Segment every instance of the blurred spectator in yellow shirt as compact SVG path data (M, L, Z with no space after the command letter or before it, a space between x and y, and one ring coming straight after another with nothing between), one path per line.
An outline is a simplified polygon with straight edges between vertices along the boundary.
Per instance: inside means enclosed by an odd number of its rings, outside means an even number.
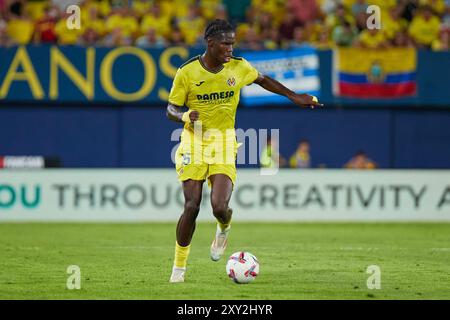
M82 30L93 29L99 38L103 37L106 33L106 28L104 19L101 18L99 10L97 6L89 6L85 8L87 9L82 10L81 13L81 26Z
M356 46L364 48L373 49L378 49L385 48L389 46L388 42L383 32L377 29L369 29L362 31L359 35L358 39L356 41Z
M62 17L56 24L55 28L55 32L58 38L58 44L63 45L73 45L77 44L78 40L78 39L82 34L83 33L81 29L81 22L80 25L80 29L75 29L77 28L71 29L67 28L67 18L72 14L68 13L64 13Z
M226 10L221 0L199 0L199 5L201 10L201 14L206 20L221 19L223 19L216 16L216 13L219 7L221 6Z
M203 44L203 39L202 35L205 24L205 20L203 18L200 14L200 9L197 5L193 5L189 7L188 15L184 17L179 18L178 25L186 41L187 45L192 46L196 44Z
M170 22L171 18L167 12L165 15L159 2L155 2L151 7L149 11L144 15L140 24L140 28L141 34L147 34L148 30L152 29L156 30L158 35L165 37L169 37L171 30Z
M412 38L415 42L419 48L430 48L433 41L437 39L439 34L440 28L440 21L438 17L434 15L431 6L426 5L422 7L421 6L419 14L414 17L409 27L409 33Z
M133 12L136 17L141 17L151 9L152 5L151 1L145 0L133 0L131 6Z
M113 14L107 18L106 23L106 28L109 33L119 28L125 38L133 38L137 33L139 29L138 21L135 17L130 14L130 10L126 7L120 7L113 9ZM117 30L116 33L117 36Z
M344 166L345 168L350 169L374 169L378 167L378 166L374 161L370 159L364 151L358 151Z
M332 40L331 41L330 33L329 29L327 27L323 27L319 33L317 39L315 39L312 43L312 45L316 48L320 50L326 50L332 48L334 44Z
M31 41L33 35L34 29L34 24L32 20L26 15L25 10L25 1L19 0L11 1L7 7L7 11L9 8L9 16L10 18L7 25L7 33L10 38L15 42L22 45L27 44Z
M330 15L327 16L325 20L325 25L329 27L333 31L336 26L341 25L346 21L352 25L352 26L355 25L355 20L353 16L347 12L345 7L341 4L338 4L336 8L335 12Z
M85 0L82 4L82 14L83 16L83 11L88 10L93 7L97 10L99 17L105 18L109 16L112 10L109 0Z
M301 140L299 144L295 153L291 156L289 160L289 164L291 168L310 168L311 166L310 145L309 141L305 140Z
M429 5L436 14L436 15L441 16L443 15L446 9L446 4L444 0L420 0L419 3L421 5Z
M16 45L16 42L8 35L7 28L7 22L4 20L0 18L0 47L10 47Z
M398 6L385 11L381 15L381 24L383 32L386 36L386 38L390 40L394 38L395 34L399 31L407 27L409 22L401 16L402 12L402 7Z

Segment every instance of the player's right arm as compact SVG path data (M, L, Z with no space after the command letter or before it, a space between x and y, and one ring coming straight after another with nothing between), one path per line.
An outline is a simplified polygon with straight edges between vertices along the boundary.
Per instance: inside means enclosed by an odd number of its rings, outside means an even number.
M169 102L167 108L166 115L170 120L178 122L193 122L199 119L199 115L198 111L190 110L186 112L182 112L182 106L186 105L188 94L188 83L185 72L179 67L175 76L171 90L169 96Z
M194 110L190 110L186 112L183 112L181 107L174 105L169 102L166 113L167 116L170 120L178 122L193 122L199 119L199 112Z

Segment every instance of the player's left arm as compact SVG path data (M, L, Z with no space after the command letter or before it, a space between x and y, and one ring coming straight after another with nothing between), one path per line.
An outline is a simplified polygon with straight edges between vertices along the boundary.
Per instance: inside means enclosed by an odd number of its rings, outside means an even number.
M298 94L286 87L278 81L266 75L259 73L258 78L253 82L259 85L263 88L269 91L286 97L291 100L294 104L305 107L309 106L313 108L317 106L321 107L324 104L319 103L316 97L308 94Z

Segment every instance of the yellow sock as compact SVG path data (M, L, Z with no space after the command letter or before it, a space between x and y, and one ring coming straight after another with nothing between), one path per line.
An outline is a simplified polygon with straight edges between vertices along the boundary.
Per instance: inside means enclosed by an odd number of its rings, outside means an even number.
M178 242L176 242L175 253L174 266L178 268L186 268L187 263L187 259L190 251L190 245L183 247L178 244Z
M218 221L218 224L221 230L223 231L230 226L231 222L231 220L226 224L224 224Z

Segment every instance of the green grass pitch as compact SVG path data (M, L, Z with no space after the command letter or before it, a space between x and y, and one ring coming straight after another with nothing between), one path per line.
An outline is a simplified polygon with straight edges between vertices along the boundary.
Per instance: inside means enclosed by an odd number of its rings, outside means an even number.
M198 223L192 244L185 283L172 284L168 283L173 260L175 223L109 224L96 224L10 223L0 224L0 299L205 299L209 300L232 299L450 299L450 224L426 223L421 224L403 223L382 224L378 223L247 223L235 222L232 227L226 257L218 262L212 262L209 257L209 248L216 225L212 223ZM225 268L226 259L231 253L241 250L249 251L257 256L260 261L260 275L253 283L245 285L234 284L226 275ZM69 276L66 272L69 265L78 265L81 271L81 290L70 290L65 287ZM370 274L366 273L368 265L378 265L381 271L381 289L367 289L367 280Z

